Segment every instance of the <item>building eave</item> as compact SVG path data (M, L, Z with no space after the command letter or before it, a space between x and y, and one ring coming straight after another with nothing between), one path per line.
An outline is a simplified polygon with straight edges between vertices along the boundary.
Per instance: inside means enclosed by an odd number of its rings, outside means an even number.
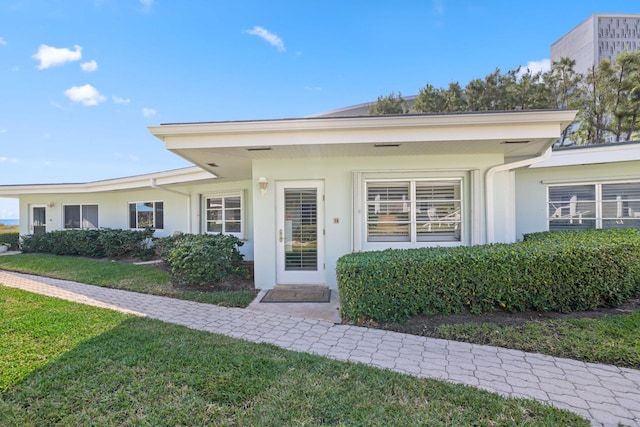
M116 191L147 188L151 188L151 179L157 185L173 185L210 179L214 179L215 175L196 166L186 168L118 178L81 183L24 184L16 185L4 185L0 186L0 197L16 197L27 194L54 194L65 193L69 194L78 193L86 193Z
M417 114L382 116L330 117L252 121L167 124L149 127L149 131L164 142L166 149L207 170L211 171L223 179L250 179L252 160L348 157L438 155L469 155L492 154L502 155L508 161L540 156L557 140L562 130L572 122L577 111L543 111L478 112L451 114Z
M603 145L581 146L555 150L551 158L541 163L531 166L531 168L542 168L567 166L588 165L604 163L632 161L640 161L640 141L633 141L631 142L607 144Z
M155 136L161 139L172 136L231 134L247 134L281 132L345 131L366 129L370 130L385 129L409 128L462 127L484 125L484 126L501 125L512 123L540 123L549 122L560 123L564 128L574 120L576 112L571 110L542 110L540 111L521 111L479 112L448 114L416 114L348 117L314 117L286 119L241 121L185 123L171 123L148 127L149 131Z

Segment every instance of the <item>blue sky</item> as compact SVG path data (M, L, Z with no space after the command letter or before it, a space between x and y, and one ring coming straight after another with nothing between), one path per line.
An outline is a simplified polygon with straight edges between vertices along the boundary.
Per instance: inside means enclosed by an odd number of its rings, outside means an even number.
M161 123L298 117L373 100L392 91L413 95L428 83L440 87L456 80L463 85L473 78L482 77L499 67L503 71L522 65L536 66L548 59L551 44L593 13L640 13L637 0L540 0L536 1L490 0L357 1L339 0L270 1L154 0L0 0L0 184L82 182L147 173L189 166L187 162L164 150L163 146L145 127ZM0 218L18 217L17 201L0 199Z

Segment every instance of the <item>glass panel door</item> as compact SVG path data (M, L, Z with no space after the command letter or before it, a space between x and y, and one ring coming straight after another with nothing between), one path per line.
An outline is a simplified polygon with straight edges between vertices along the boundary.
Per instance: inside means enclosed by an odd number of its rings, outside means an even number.
M317 188L295 189L287 188L284 190L285 240L285 271L316 271L318 266L318 252L317 241L318 233L317 210Z
M324 266L323 253L324 249L322 192L323 186L321 181L298 181L294 182L279 183L277 190L278 216L277 243L278 283L287 284L324 284Z
M31 224L32 234L36 235L40 234L44 234L46 231L46 206L33 206L32 209Z

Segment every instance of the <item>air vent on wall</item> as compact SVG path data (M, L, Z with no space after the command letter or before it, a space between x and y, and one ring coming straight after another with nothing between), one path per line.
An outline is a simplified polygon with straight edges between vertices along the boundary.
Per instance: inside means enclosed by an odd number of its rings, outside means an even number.
M376 148L381 148L398 147L401 145L399 144L395 144L389 143L391 144L374 144L375 149Z
M512 141L505 141L501 143L503 144L526 144L532 141L528 140L514 140Z
M218 167L218 165L214 163L206 163L208 166L213 167Z
M269 151L273 148L269 147L255 147L251 148L247 148L247 151Z

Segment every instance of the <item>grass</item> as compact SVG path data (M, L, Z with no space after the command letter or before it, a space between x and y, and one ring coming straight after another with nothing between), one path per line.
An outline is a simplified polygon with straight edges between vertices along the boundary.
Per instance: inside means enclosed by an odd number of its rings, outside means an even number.
M535 321L518 326L499 326L488 324L443 325L438 328L437 336L441 338L502 347L540 353L590 362L602 363L631 368L640 369L640 310L632 313L606 316L596 319L578 319Z
M170 274L163 270L149 266L100 261L84 258L60 256L45 254L21 254L19 255L7 255L0 257L0 268L6 270L32 274L73 281L105 287L190 300L231 307L246 307L256 296L254 291L211 292L183 291L175 288L172 283Z
M358 364L339 362L313 355L291 352L266 344L256 344L160 322L50 298L0 286L0 312L12 314L0 317L0 340L2 383L0 390L0 426L77 425L339 425L360 426L453 425L590 425L575 414L531 401L505 398L475 388L407 376Z

